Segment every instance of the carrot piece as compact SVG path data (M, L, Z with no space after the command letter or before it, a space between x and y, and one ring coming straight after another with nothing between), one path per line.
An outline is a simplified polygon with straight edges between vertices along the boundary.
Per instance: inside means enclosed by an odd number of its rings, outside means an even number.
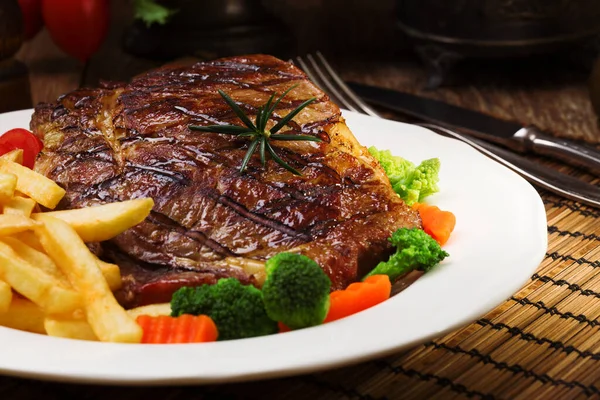
M390 297L391 291L391 283L388 275L374 275L367 278L362 282L356 282L351 284L344 290L333 291L330 295L330 306L327 317L325 319L324 323L329 322L346 317L369 308L384 301Z
M218 336L218 330L213 320L209 317L205 315L196 316L185 314L179 317L139 315L135 321L142 327L143 331L142 343L162 344L167 343L194 343L215 341Z
M278 322L279 333L291 332L291 329L281 322Z
M418 211L422 221L424 231L431 236L442 246L447 242L456 225L456 218L454 214L448 211L441 210L436 206L420 203L415 203L412 208Z

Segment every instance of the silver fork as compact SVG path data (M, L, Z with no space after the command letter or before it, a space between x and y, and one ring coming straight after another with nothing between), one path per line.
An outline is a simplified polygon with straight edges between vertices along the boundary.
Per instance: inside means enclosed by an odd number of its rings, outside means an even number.
M524 157L502 148L488 143L479 139L472 138L438 125L427 123L414 123L417 125L457 139L467 144L492 159L512 170L533 184L564 197L595 207L600 207L600 191L597 187L532 161ZM320 52L316 52L316 56L309 54L304 57L297 57L293 60L309 77L312 81L331 97L333 101L351 111L369 115L377 118L381 118L380 114L358 97L344 82L339 75Z

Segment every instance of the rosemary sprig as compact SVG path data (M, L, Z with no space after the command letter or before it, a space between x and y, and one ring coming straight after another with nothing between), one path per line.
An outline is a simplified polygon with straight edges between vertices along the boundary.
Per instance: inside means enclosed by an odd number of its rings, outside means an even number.
M266 166L266 152L275 161L287 170L297 175L302 174L279 157L271 145L269 141L312 141L319 142L322 140L317 137L307 135L285 134L276 134L285 126L301 111L310 104L316 100L315 97L305 101L279 121L270 129L266 128L269 120L276 108L284 97L297 86L293 86L287 90L274 102L275 94L272 94L269 99L263 106L259 107L254 122L249 118L233 99L221 90L217 91L242 122L245 126L233 125L215 125L205 126L189 125L190 130L233 135L240 137L248 137L251 142L241 164L240 173L244 172L253 154L258 148L260 157L261 165Z

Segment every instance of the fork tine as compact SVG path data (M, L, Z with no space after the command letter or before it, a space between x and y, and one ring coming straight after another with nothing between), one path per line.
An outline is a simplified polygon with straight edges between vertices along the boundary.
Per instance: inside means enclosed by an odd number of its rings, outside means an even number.
M297 62L302 70L306 73L311 80L315 84L328 94L332 101L338 104L345 105L344 101L335 95L335 92L332 92L327 85L326 81L321 75L317 73L316 69L312 67L313 63L312 62L310 67L301 57L297 57Z
M316 51L317 56L331 77L342 91L365 113L372 116L376 117L380 117L380 115L359 98L345 83L338 74L331 66L320 51Z
M312 55L311 53L306 56L316 73L321 79L324 83L330 93L332 93L336 98L340 100L341 104L350 110L356 112L361 112L355 106L350 99L344 96L343 92L340 92L336 86L334 81L323 71Z
M333 101L355 112L359 112L336 88L332 83L332 81L323 72L312 56L309 53L306 57L306 63L302 57L297 57L297 61L300 66L313 82L314 82L331 97Z
M304 61L301 57L297 56L296 60L302 70L307 74L311 81L312 81L320 87L322 87L323 86L320 81L317 77Z

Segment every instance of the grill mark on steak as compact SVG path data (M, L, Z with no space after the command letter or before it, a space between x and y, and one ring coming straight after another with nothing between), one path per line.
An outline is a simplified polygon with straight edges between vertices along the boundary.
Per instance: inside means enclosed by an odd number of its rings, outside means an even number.
M223 257L230 256L236 256L231 250L208 238L202 232L190 230L171 219L167 216L159 212L153 210L148 218L150 222L168 227L196 241L209 247L214 251Z
M171 171L155 166L145 166L131 163L127 161L126 166L129 168L137 169L145 171L148 171L163 175L180 183L184 185L189 184L189 180L179 172L175 172Z
M282 224L258 214L251 212L239 204L224 196L219 196L217 200L220 204L227 206L233 210L241 216L261 225L286 234L287 235L296 238L305 242L311 240L310 236L302 232L298 232L283 224Z
M332 290L343 288L360 277L390 252L388 237L400 226L420 226L418 215L404 204L393 191L384 173L365 148L359 145L345 125L339 109L294 66L271 57L258 55L183 66L166 66L134 78L131 83L102 89L80 89L64 96L54 104L39 104L32 119L31 129L47 143L35 166L38 171L57 181L67 192L61 208L76 208L139 197L152 197L156 203L153 212L145 221L102 245L107 257L121 266L124 280L122 303L129 307L164 298L179 286L213 283L221 277L229 276L258 285L264 276L261 266L266 259L279 252L292 251L312 257L332 279ZM270 159L264 168L256 154L250 160L246 173L240 175L239 167L249 142L233 136L191 131L187 125L241 124L237 117L218 94L217 89L225 91L253 118L256 111L275 92L277 97L293 85L297 85L276 109L268 127L272 126L300 103L312 97L318 99L298 114L286 128L287 132L313 135L323 139L321 143L272 141L283 159L304 173L301 177L293 175Z

